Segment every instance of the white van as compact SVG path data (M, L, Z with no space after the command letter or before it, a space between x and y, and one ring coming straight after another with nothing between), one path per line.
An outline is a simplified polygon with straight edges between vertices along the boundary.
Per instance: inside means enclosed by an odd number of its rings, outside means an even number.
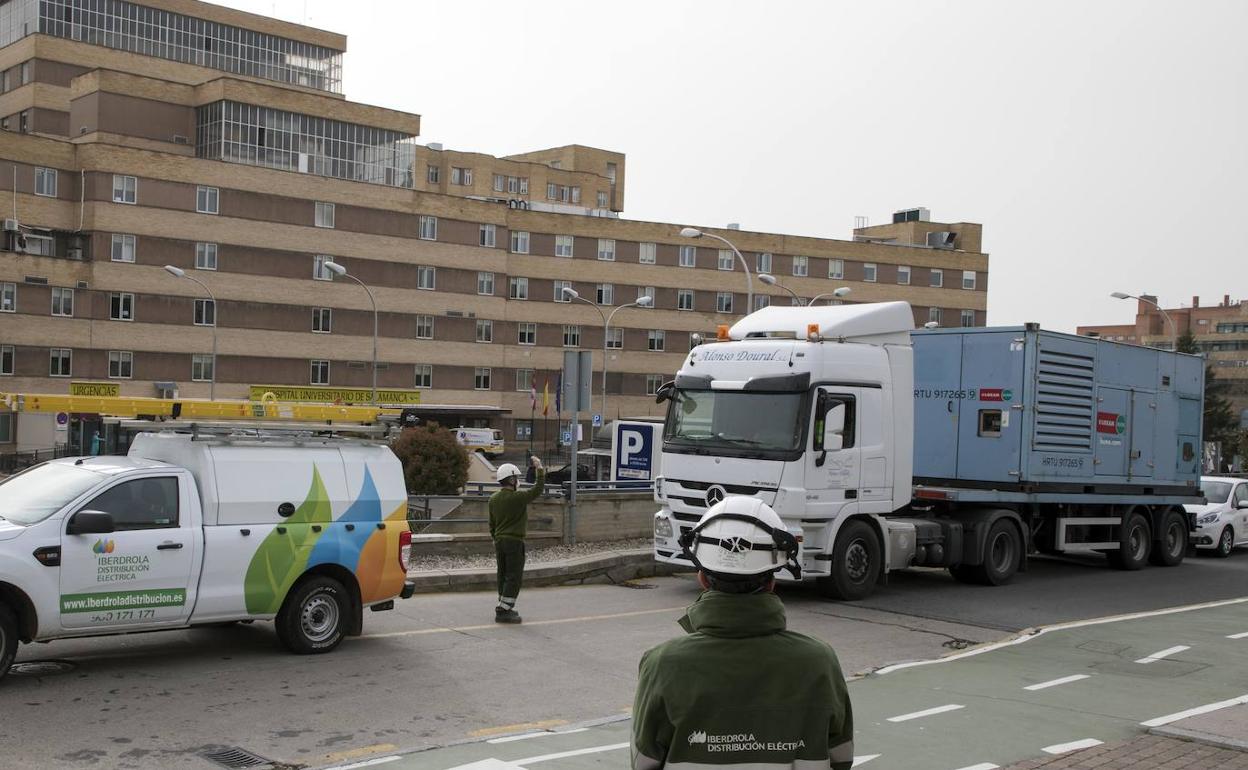
M412 596L405 574L412 536L406 523L407 498L400 460L384 445L333 438L274 439L205 437L163 431L136 435L128 456L65 458L38 465L0 482L0 678L14 659L17 643L162 629L243 620L274 620L279 640L294 653L330 652L347 635L360 635L364 608L391 609L395 598Z
M497 457L502 455L505 448L502 431L485 428L472 428L460 427L455 429L457 441L471 452L478 451L489 457Z

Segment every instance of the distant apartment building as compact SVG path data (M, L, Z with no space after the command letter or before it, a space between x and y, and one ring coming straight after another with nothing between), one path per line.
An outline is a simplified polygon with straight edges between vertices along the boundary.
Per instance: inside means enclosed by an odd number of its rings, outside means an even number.
M9 0L0 3L0 186L7 187L0 244L0 392L67 392L71 382L113 383L122 395L242 398L276 387L293 399L359 398L370 387L374 314L368 293L332 268L338 265L371 289L378 308L378 382L384 401L407 400L442 424L497 427L512 441L557 434L556 412L531 414L531 392L555 387L564 349L595 350L595 378L608 355L609 418L659 413L651 396L700 337L746 313L747 278L734 254L712 240L680 237L684 224L624 220L626 164L622 153L574 145L503 157L418 143L421 116L349 101L341 94L345 36L192 0ZM751 273L772 273L780 286L754 282L755 306L811 298L847 285L851 301L906 300L914 306L916 324L985 325L988 267L980 224L934 224L925 210L913 208L886 225L856 228L851 241L711 228L740 248ZM85 442L86 433L24 432L17 415L0 413L0 448ZM652 307L624 307L604 334L603 316L644 296L653 298Z
M1155 304L1158 297L1141 294L1133 324L1078 326L1077 333L1081 335L1094 335L1111 340L1168 349L1173 349L1176 337L1190 331L1200 351L1207 356L1217 378L1228 381L1232 407L1242 420L1248 420L1248 302L1233 300L1226 294L1218 305L1202 305L1199 296L1193 296L1190 305L1164 309L1164 314Z

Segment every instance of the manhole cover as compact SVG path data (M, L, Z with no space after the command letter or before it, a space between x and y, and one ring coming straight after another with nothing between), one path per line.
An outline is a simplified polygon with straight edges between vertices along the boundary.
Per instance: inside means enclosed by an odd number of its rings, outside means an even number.
M8 673L13 676L29 676L36 677L49 676L66 673L76 668L75 664L65 661L48 660L44 661L30 661L12 664Z
M200 756L225 768L266 768L272 766L272 762L264 758L237 747L226 747L218 749L202 752Z

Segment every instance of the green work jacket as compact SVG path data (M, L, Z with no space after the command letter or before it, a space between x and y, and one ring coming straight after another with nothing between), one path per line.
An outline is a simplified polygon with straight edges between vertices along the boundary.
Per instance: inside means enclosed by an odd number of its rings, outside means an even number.
M850 770L853 759L853 724L847 688L835 652L824 642L787 629L783 604L775 594L733 595L710 590L700 596L680 622L689 635L659 645L642 655L633 714L632 765L634 770L688 770L738 766L783 770Z
M527 505L542 494L544 487L545 469L538 469L535 484L527 490L500 489L491 496L488 506L489 514L489 528L491 536L495 540L504 538L522 540L527 536Z

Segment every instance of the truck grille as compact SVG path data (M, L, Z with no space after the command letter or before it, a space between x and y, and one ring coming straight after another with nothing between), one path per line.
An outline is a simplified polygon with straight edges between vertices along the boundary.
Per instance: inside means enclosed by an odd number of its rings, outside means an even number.
M1041 348L1039 352L1037 375L1036 417L1034 439L1034 448L1053 451L1086 451L1092 448L1094 416L1094 357Z

